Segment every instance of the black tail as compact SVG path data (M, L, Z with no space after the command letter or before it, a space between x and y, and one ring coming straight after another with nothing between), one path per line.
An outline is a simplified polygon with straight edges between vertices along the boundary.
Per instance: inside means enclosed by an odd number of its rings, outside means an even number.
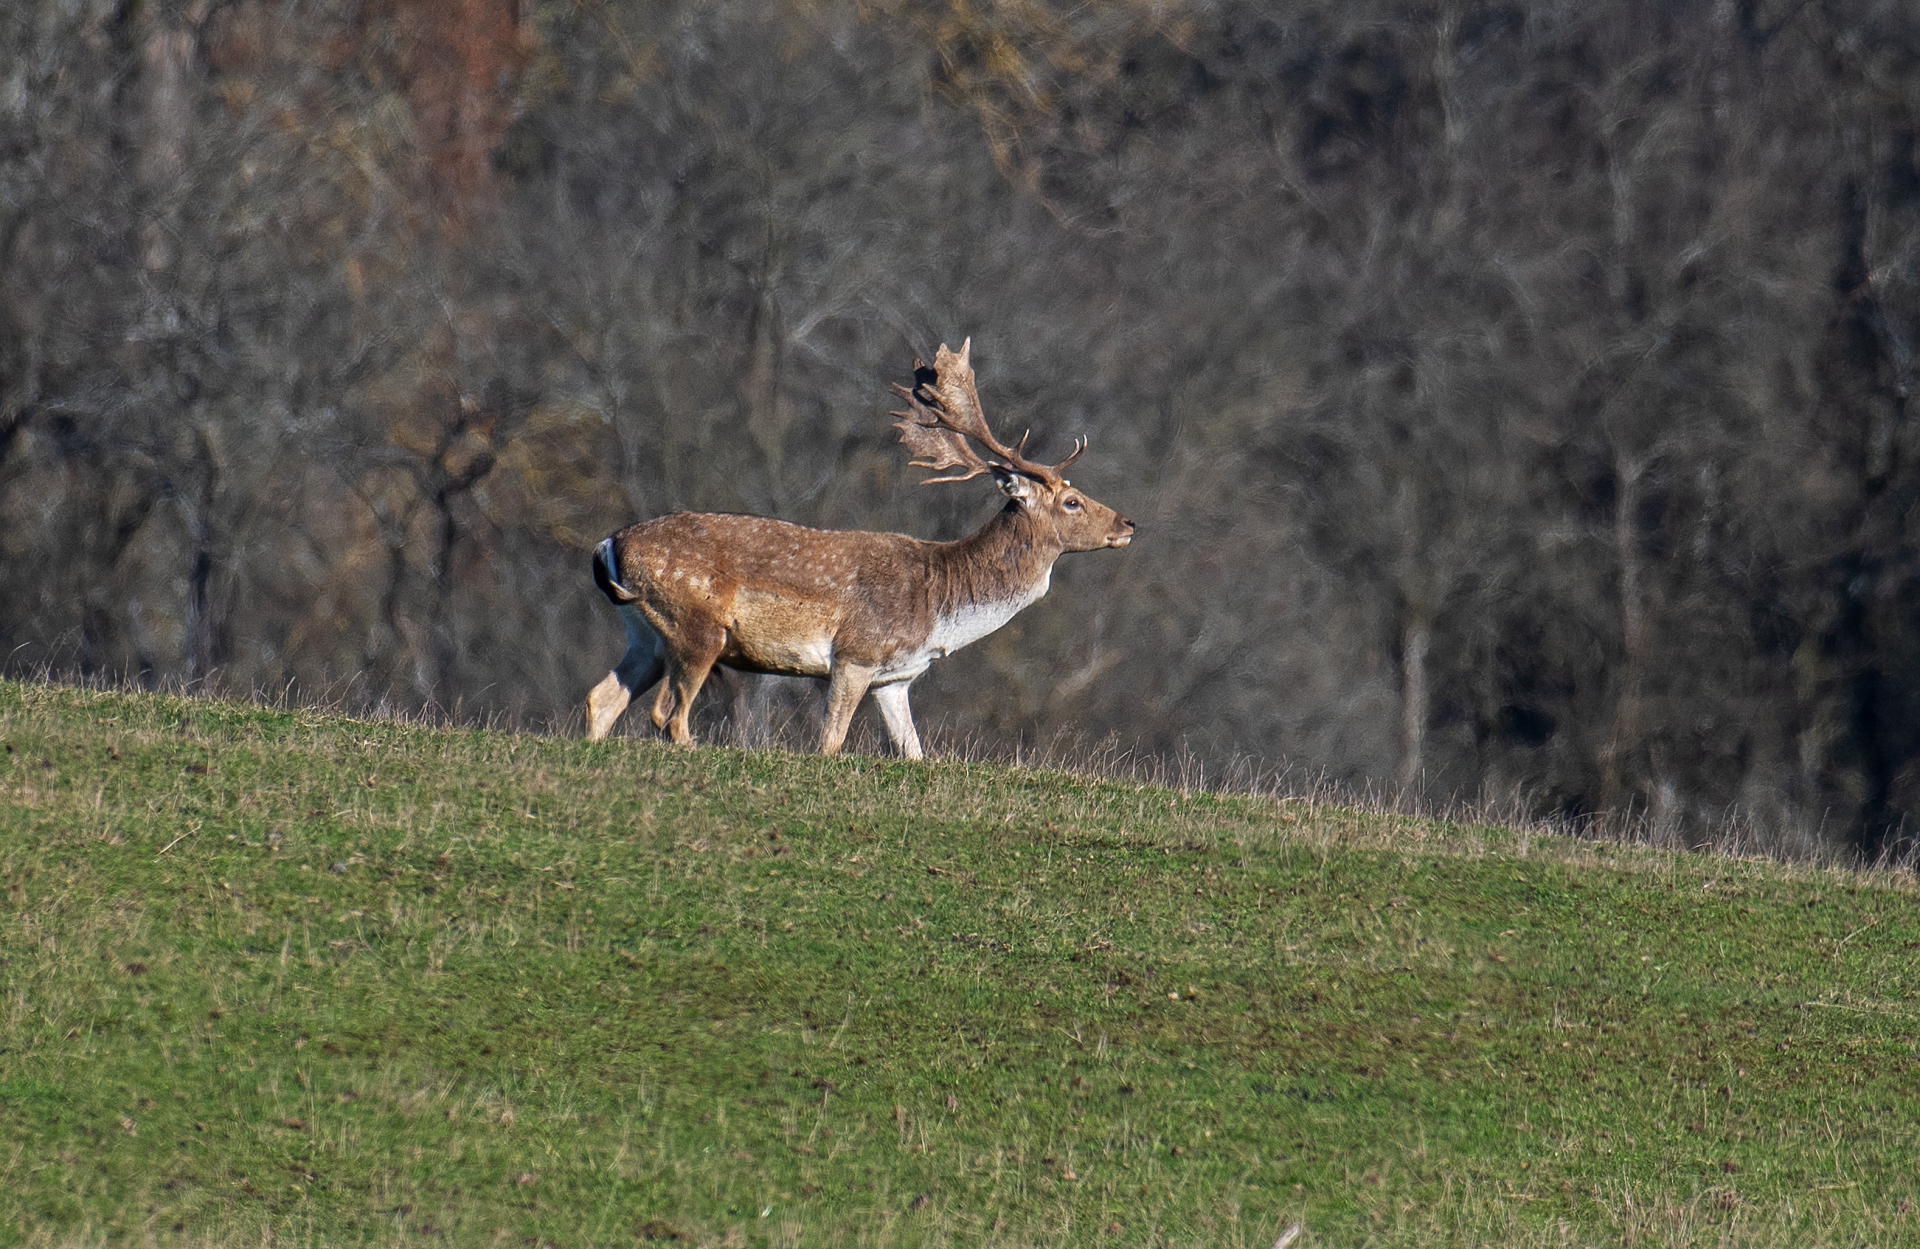
M637 600L638 596L619 583L614 551L614 539L610 536L596 547L592 560L592 569L595 582L610 601L617 605L629 604Z

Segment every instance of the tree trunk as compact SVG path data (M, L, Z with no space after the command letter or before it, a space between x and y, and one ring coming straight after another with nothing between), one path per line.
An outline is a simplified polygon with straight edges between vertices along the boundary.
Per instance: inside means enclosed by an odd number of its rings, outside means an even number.
M1602 760L1601 809L1612 811L1631 803L1633 760L1640 746L1641 697L1647 644L1643 581L1644 564L1637 531L1637 521L1647 460L1617 455L1615 462L1616 493L1613 538L1619 570L1619 598L1622 644L1622 657L1612 733Z
M194 431L193 454L183 475L191 479L177 484L190 546L186 581L187 593L184 608L185 638L185 674L189 680L206 680L227 658L227 621L214 596L213 580L227 548L218 511L220 494L224 487L219 450L209 427L197 423Z
M1402 760L1401 783L1403 791L1416 791L1424 788L1424 751L1429 702L1427 656L1431 640L1431 627L1423 615L1411 616L1403 628L1401 664L1402 684Z
M781 392L779 372L782 344L777 312L769 298L757 299L749 328L750 345L747 366L741 384L747 434L762 456L766 473L769 499L776 514L783 512L788 501L784 484L784 446L794 413Z

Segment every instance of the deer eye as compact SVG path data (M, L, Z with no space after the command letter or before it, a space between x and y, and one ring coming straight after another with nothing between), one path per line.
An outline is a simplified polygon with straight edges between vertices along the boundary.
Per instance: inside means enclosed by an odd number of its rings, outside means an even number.
M1069 497L1064 500L1062 505L1065 510L1072 511L1078 511L1081 507L1081 503L1079 499L1075 497Z

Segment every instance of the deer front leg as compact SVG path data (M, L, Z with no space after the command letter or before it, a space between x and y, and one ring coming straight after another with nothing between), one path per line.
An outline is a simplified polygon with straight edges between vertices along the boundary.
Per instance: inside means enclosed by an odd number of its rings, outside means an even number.
M839 753L848 731L852 716L861 698L867 691L876 668L836 659L831 669L826 714L821 737L820 753L831 756Z
M874 699L881 712L890 737L904 758L917 760L923 758L923 751L912 718L908 697L909 685L906 681L879 687L872 691Z

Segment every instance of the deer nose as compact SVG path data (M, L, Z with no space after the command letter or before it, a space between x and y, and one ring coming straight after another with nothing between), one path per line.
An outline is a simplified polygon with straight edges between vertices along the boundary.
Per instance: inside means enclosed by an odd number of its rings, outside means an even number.
M1120 523L1130 531L1137 532L1137 528L1134 523L1130 519L1123 516L1120 519Z

